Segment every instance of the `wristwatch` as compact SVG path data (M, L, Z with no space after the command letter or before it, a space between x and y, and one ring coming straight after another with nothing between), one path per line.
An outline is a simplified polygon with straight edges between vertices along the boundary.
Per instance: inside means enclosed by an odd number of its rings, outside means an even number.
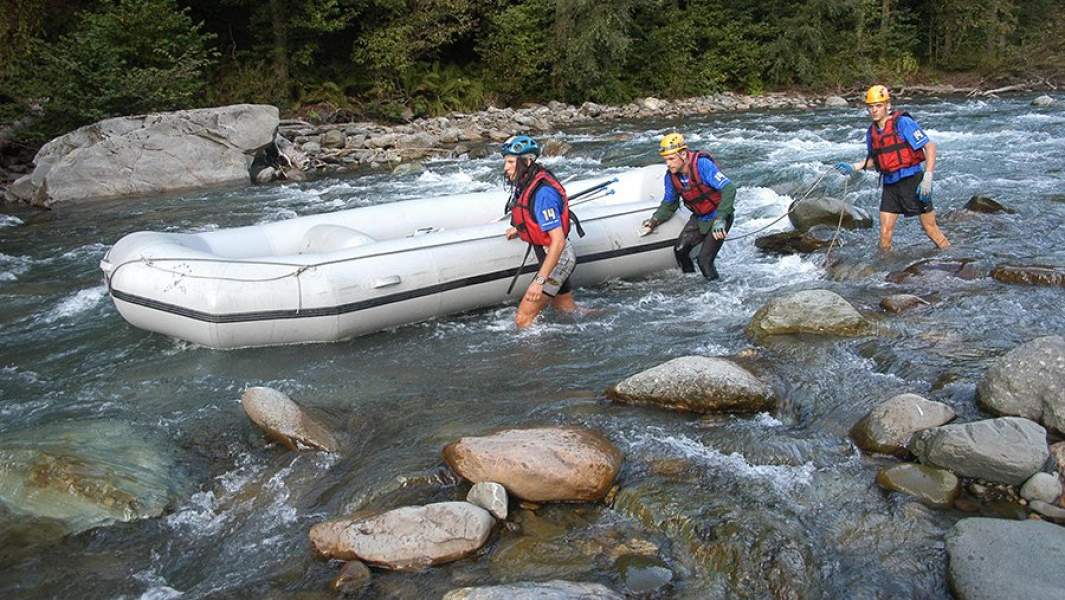
M538 275L534 277L533 281L538 284L543 285L546 283L546 278L540 275Z

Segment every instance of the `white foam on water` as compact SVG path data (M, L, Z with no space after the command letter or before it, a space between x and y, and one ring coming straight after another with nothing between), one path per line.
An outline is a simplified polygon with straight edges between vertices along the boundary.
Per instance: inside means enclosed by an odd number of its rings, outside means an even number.
M784 423L780 421L767 412L759 412L751 420L751 422L763 427L770 428L783 427Z
M50 323L75 316L90 310L97 306L102 299L107 295L107 288L103 285L81 290L61 300L42 320L46 323Z
M266 215L256 223L259 224L288 220L297 217L298 215L293 209L283 207L274 210L273 212Z
M0 281L16 281L18 277L28 271L33 261L30 258L22 256L14 256L0 253Z
M10 215L0 213L0 227L15 227L24 224L22 220L17 217Z
M107 251L110 246L100 243L90 243L68 251L59 256L63 259L74 260L97 256L101 256Z
M798 466L778 465L752 465L742 454L736 453L725 454L684 435L666 435L658 438L652 434L639 434L631 444L637 449L653 451L657 457L663 452L698 461L710 467L744 479L762 481L770 484L778 492L784 494L812 484L816 466L808 462Z

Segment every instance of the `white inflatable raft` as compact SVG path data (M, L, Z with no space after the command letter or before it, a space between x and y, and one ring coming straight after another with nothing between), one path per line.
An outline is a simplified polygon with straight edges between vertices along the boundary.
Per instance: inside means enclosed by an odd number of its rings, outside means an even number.
M132 325L213 348L227 348L341 340L391 327L505 302L518 302L538 265L531 255L511 295L506 292L528 246L519 240L505 240L504 233L510 222L500 217L506 196L497 191L405 201L297 218L281 222L192 234L138 232L125 236L111 248L101 263L111 297L120 314ZM643 238L639 224L648 217L661 199L664 166L652 166L623 173L611 183L604 179L566 184L571 194L599 185L604 187L572 202L587 236L569 233L579 259L572 284L586 286L674 267L672 245L688 215L686 210Z

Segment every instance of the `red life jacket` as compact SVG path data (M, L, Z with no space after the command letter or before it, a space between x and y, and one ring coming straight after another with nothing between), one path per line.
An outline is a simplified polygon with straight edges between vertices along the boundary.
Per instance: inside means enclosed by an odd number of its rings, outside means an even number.
M900 113L896 111L891 114L882 131L877 129L876 123L871 124L869 130L872 151L871 156L878 171L882 173L891 173L901 169L918 165L926 159L923 149L914 150L907 141L898 131L897 122L900 116L911 116L907 113Z
M700 157L705 157L717 164L709 153L694 150L690 154L688 186L684 186L679 175L671 172L670 174L673 186L687 207L695 214L701 216L708 215L714 212L721 201L721 192L703 181L698 168L698 161Z
M549 246L551 242L549 234L541 230L533 212L535 208L534 202L536 189L544 184L549 185L557 191L562 199L562 213L560 217L563 235L568 236L570 229L570 216L568 196L564 188L554 175L544 168L539 168L527 185L523 188L511 211L511 225L516 228L522 240L533 245L544 246Z

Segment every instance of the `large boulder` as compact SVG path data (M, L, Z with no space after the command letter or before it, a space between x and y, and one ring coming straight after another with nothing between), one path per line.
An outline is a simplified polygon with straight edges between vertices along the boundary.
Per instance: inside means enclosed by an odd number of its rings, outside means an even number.
M450 591L443 596L443 600L622 600L623 596L600 584L553 580L540 583L530 582L515 583L503 585L461 588Z
M333 452L337 451L339 445L328 429L308 415L284 393L267 387L250 387L241 396L241 405L250 419L272 439L292 450L312 448Z
M714 357L688 356L674 359L636 374L607 389L606 396L617 401L632 404L649 405L701 413L756 412L770 410L776 405L772 388L742 367L727 359Z
M358 560L379 567L396 570L414 570L460 559L476 551L487 541L495 522L491 514L479 507L466 502L444 502L422 506L411 506L399 508L374 516L360 519L342 519L320 523L312 527L309 534L311 543L318 554L329 559Z
M1048 336L1035 339L1013 349L994 363L977 386L977 398L981 407L997 415L1019 416L1041 423L1060 432L1065 432L1065 336Z
M1065 589L1065 570L1061 567L1065 552L1065 528L1044 522L1032 520L1021 521L984 518L961 519L945 536L948 559L948 579L955 597L961 600L1000 600L1011 598L1030 600L1059 600Z
M41 148L35 158L35 169L30 178L33 190L28 194L31 204L46 206L64 202L78 202L95 199L163 193L239 182L250 183L250 166L256 154L273 143L279 122L278 110L275 106L242 104L238 105L105 119L56 138Z
M486 481L501 483L511 495L533 502L564 501L579 502L600 500L607 494L620 468L623 458L621 452L608 440L599 434L585 429L566 427L546 427L526 429L512 429L481 437L465 437L446 446L443 451L444 460L457 474L474 483Z
M872 410L852 427L850 436L860 448L868 452L887 454L903 457L910 455L907 446L912 435L918 431L945 424L955 417L955 411L945 404L928 400L915 394L907 393L892 397Z
M1055 287L1065 287L1065 267L1049 265L1017 265L1001 264L992 269L990 275L998 281L1009 284Z
M840 199L828 197L798 199L790 205L788 214L789 219L796 230L805 231L816 225L827 225L834 228L839 224L846 229L872 228L872 219L867 212ZM842 211L842 224L839 220Z
M826 290L807 290L772 299L755 313L746 331L753 337L758 338L763 336L802 333L848 336L866 335L873 332L873 327L850 303L836 293Z
M1029 420L1013 417L1005 417L969 423L949 425L924 430L914 434L909 446L910 450L921 462L946 469L963 476L1012 485L1019 485L1041 469L1049 455L1044 428Z

